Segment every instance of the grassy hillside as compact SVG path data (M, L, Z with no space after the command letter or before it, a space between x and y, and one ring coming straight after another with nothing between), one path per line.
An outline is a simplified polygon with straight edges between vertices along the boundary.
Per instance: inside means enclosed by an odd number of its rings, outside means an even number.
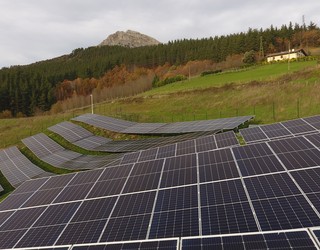
M200 77L154 89L134 97L122 99L95 105L94 113L119 117L125 119L143 122L166 122L211 119L241 115L256 115L256 123L270 123L283 120L293 119L299 117L320 114L320 71L314 60L309 62L299 62L291 63L289 74L287 63L282 63L259 66L240 71ZM17 144L22 139L45 130L49 126L71 118L82 113L91 112L89 108L53 116L46 116L27 118L0 120L0 133L1 139L0 148L6 147Z
M188 81L174 83L163 87L154 89L143 94L143 96L147 96L159 94L167 94L182 91L188 91L197 89L201 89L213 87L213 86L218 87L222 86L228 83L243 83L253 81L269 81L274 79L289 72L294 72L299 71L305 68L316 65L316 61L307 61L305 62L292 62L288 65L288 63L283 63L269 64L247 68L240 70L221 73L214 75L209 75L202 77L198 77ZM290 70L288 72L288 66Z

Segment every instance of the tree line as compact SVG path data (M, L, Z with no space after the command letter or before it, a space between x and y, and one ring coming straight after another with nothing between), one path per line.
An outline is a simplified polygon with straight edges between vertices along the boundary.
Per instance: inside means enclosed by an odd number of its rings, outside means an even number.
M30 116L39 112L48 111L55 102L74 94L75 86L64 83L72 81L76 83L75 79L88 79L81 82L81 86L76 87L81 90L77 94L88 95L100 82L95 80L104 77L106 73L125 65L127 70L133 72L138 68L153 69L166 64L179 66L197 60L209 60L216 63L222 62L232 55L240 55L252 50L257 52L262 51L266 54L287 50L290 41L291 48L304 48L320 46L320 30L315 23L311 22L308 26L296 24L283 25L279 28L271 26L265 29L254 29L250 28L245 32L199 39L184 39L171 41L165 44L135 48L129 48L117 46L106 46L75 49L72 53L60 57L23 66L18 65L0 69L0 113L5 111L13 116ZM67 95L61 95L61 93L70 93ZM122 77L119 72L118 77Z

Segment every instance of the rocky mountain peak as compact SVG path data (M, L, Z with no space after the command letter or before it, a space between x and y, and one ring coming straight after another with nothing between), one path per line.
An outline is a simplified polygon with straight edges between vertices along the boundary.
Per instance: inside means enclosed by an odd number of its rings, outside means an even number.
M115 33L108 36L104 41L99 44L99 46L110 45L108 46L118 45L131 48L138 47L154 45L157 45L161 43L155 39L151 37L132 30L127 30L126 32L122 31L118 31Z

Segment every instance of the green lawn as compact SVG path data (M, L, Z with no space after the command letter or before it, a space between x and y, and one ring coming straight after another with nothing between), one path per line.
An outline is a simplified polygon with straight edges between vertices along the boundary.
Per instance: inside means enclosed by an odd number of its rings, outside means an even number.
M162 94L160 95L183 91L188 91L197 89L201 89L213 87L213 86L218 87L223 85L227 83L241 83L253 81L262 81L271 80L275 78L288 73L288 72L293 72L304 69L304 68L316 65L316 61L307 61L303 62L290 62L290 71L288 69L288 63L280 63L270 64L259 66L255 66L241 70L237 71L231 71L217 74L213 75L207 75L203 77L197 77L190 80L179 82L174 83L143 93L142 96L146 96L155 95Z

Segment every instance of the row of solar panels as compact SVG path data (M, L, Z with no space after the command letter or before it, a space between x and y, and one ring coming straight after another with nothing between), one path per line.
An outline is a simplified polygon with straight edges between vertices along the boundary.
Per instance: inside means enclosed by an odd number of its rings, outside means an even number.
M186 134L175 136L171 136L155 138L149 138L137 140L122 140L114 141L105 137L97 136L80 126L70 122L63 122L48 128L51 131L58 134L71 143L75 145L88 150L97 151L110 152L114 153L129 152L148 149L177 142L196 138L205 135L212 134L216 131L202 132L198 132Z
M42 133L22 140L22 141L38 158L47 163L58 168L75 169L92 169L101 167L105 167L109 165L115 165L124 158L125 160L132 157L140 153L140 151L134 153L107 155L103 156L91 155L84 155L65 149L46 135ZM222 148L232 146L239 145L235 135L233 131L221 133L221 134L205 136L190 140L180 142L166 146L159 147L144 151L140 157L140 160L148 160L149 155L153 155L158 151L168 151L169 148L175 155L181 155L195 152L199 152L210 149ZM163 154L162 158L168 156ZM170 143L170 140L166 141ZM184 138L189 138L190 136Z
M0 170L5 177L10 183L12 186L17 187L27 180L53 175L53 174L46 172L34 164L19 151L17 147L11 147L0 151ZM3 191L0 187L0 192Z
M203 237L174 239L151 240L126 242L91 244L86 244L53 248L49 249L66 250L134 250L138 249L143 250L149 250L153 249L164 250L198 250L219 249L224 250L235 249L239 250L243 249L256 249L254 250L263 249L286 249L309 250L314 250L319 249L320 233L320 229L317 228L288 231L281 231L262 233L241 234L229 236L229 235L213 237ZM41 248L45 250L49 248Z
M87 169L91 169L95 168L104 167L114 163L123 156L121 154L111 155L84 155L64 148L59 144L54 141L46 135L42 133L23 139L22 141L38 158L47 163L55 167L69 169L74 170Z
M28 181L15 190L4 202L0 203L0 239L4 239L1 247L28 247L139 240L209 235L220 235L240 233L316 227L320 227L320 186L319 182L320 172L320 134L313 134L305 136L255 144L215 150L210 149L210 142L208 150L176 156L172 153L175 149L168 146L165 150L133 153L123 158L118 166L66 175ZM147 155L148 160L139 156Z
M295 136L305 134L315 133L319 132L320 128L320 115L310 117L297 119L293 120L266 125L241 129L240 132L243 137L248 144L258 142L272 140L282 138Z
M75 124L68 122L64 122L49 128L50 130L59 134L72 143L83 148L90 150L118 152L136 151L186 140L199 137L212 132L202 132L164 138L138 140L124 141L112 141L106 138L93 135L91 132ZM85 169L101 167L116 163L116 160L122 158L122 154L106 156L85 156L69 150L67 150L42 133L38 135L22 140L36 155L40 159L49 164L59 168L76 169ZM42 170L27 159L15 146L8 149L0 151L0 161L0 170L11 184L16 187L28 179L51 175ZM117 120L117 125L122 124L133 124L122 120ZM0 191L3 190L1 186Z
M163 123L140 123L127 121L110 117L93 114L85 114L72 119L78 121L97 127L108 130L122 133L133 134L173 134L186 133L197 132L212 131L231 130L236 128L253 118L253 116L247 116L228 118L224 118L211 120L193 121L185 122Z

